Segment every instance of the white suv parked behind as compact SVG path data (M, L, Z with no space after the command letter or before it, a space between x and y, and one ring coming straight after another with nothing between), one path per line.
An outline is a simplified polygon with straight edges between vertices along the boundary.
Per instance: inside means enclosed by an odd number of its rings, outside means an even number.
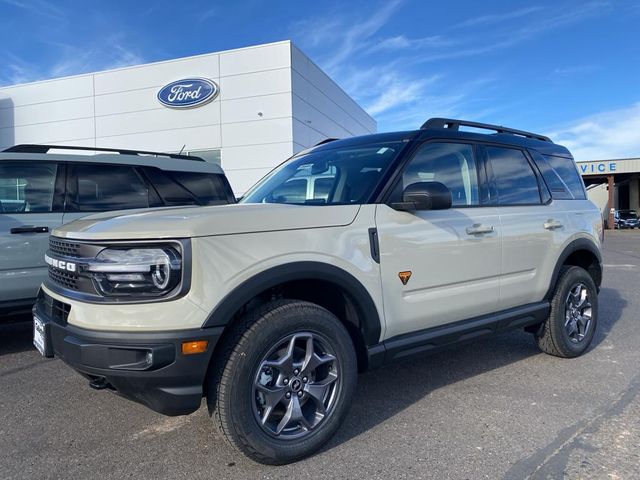
M587 350L596 328L601 267L602 222L598 208L586 199L585 189L569 151L542 136L512 129L449 119L431 119L418 131L379 134L328 142L294 156L260 181L237 205L149 211L130 215L94 215L54 230L48 255L54 262L34 308L36 344L45 356L58 356L90 380L91 387L109 389L167 415L189 414L199 408L204 395L212 416L230 443L256 461L275 464L290 462L315 452L334 434L347 413L355 391L357 372L413 353L429 351L515 328L527 329L544 352L561 357L575 357ZM460 131L460 125L495 132L488 134ZM67 282L59 281L61 261L66 269Z
M38 289L48 274L45 256L49 243L49 234L55 228L91 213L168 206L213 205L236 203L227 178L219 165L205 162L201 157L176 154L92 147L24 144L15 146L0 152L0 314L21 311L28 311L33 307Z

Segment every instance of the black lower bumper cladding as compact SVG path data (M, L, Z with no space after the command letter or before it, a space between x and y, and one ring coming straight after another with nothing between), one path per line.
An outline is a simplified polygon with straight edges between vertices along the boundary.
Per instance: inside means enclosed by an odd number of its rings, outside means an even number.
M59 358L88 379L92 388L111 390L124 397L142 404L157 412L167 415L182 415L192 413L200 407L203 394L203 385L214 347L222 333L223 327L171 331L167 332L108 332L84 329L68 324L65 317L51 314L51 304L57 301L41 292L32 311L45 326L46 356ZM208 340L208 347L205 353L186 355L182 354L182 341Z

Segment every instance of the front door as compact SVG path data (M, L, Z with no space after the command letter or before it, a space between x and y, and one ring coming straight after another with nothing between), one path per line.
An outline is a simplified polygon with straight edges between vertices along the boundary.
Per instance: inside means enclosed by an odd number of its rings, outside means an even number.
M475 157L473 145L464 143L427 142L418 148L399 179L390 202L400 200L402 190L412 183L433 181L443 183L452 191L453 208L447 210L397 211L386 205L377 205L376 224L378 232L385 315L387 322L386 338L495 312L498 306L501 253L501 233L497 208L481 206L482 187Z
M56 179L64 168L54 163L30 161L4 161L0 162L0 304L6 304L35 298L40 285L47 275L47 268L44 258L48 245L48 238L51 231L62 224L62 201L63 191L56 192ZM57 183L62 190L64 182L62 178Z

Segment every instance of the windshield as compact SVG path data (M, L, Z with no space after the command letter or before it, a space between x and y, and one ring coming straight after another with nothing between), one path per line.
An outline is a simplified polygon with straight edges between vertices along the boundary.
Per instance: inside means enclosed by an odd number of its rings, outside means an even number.
M400 141L327 149L295 157L276 168L250 190L242 199L241 203L276 203L318 205L356 204L367 202L382 178L384 173L405 144Z
M619 212L619 217L623 219L637 219L638 217L637 213L634 211L621 211L623 212Z

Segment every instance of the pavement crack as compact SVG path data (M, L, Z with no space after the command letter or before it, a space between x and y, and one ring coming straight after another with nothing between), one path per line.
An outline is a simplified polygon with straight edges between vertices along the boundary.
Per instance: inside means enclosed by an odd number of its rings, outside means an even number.
M556 439L545 448L539 450L528 458L520 460L510 468L503 478L507 480L515 478L525 478L531 480L562 477L568 463L570 455L575 449L580 448L587 451L592 448L582 442L582 437L586 434L594 433L608 420L621 414L625 408L640 394L640 374L637 374L632 380L627 388L618 395L611 405L592 418L578 423L564 429L557 435Z

